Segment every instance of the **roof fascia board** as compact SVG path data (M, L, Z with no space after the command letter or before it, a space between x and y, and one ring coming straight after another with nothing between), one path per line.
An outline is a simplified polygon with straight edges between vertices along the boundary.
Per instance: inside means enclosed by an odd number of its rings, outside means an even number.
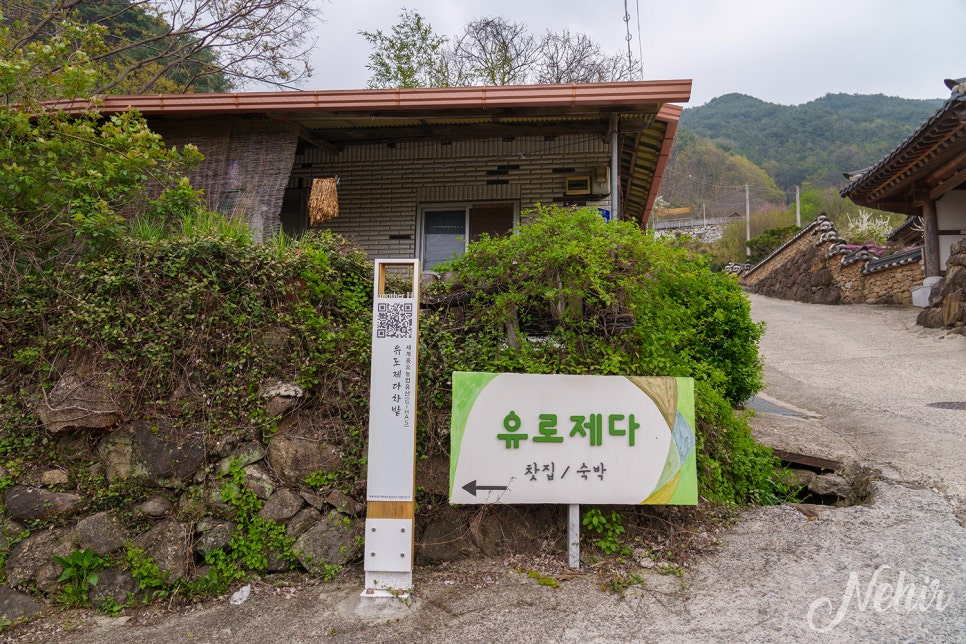
M562 109L577 109L583 107L631 107L689 101L691 86L690 80L609 83L557 85L535 85L375 90L325 90L286 92L260 92L225 94L193 94L130 96L107 96L91 101L57 101L46 104L50 109L78 112L93 107L105 113L115 113L135 109L146 115L234 113L348 113L352 112L377 113L396 113L408 110L488 110L544 107Z
M642 213L640 227L645 228L649 219L655 201L658 194L663 175L669 159L674 138L683 110L683 106L664 104L658 112L656 120L664 122L666 125L663 142L654 172L649 195Z

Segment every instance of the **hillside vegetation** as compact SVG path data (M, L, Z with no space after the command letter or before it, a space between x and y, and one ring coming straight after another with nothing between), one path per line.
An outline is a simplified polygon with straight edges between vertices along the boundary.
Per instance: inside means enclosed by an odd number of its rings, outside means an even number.
M873 95L830 94L802 105L788 106L769 103L743 94L729 94L713 99L705 105L684 109L681 121L682 129L711 140L726 150L743 156L764 169L783 190L807 183L820 188L844 188L843 172L865 168L876 162L919 127L942 103L942 99L919 100Z

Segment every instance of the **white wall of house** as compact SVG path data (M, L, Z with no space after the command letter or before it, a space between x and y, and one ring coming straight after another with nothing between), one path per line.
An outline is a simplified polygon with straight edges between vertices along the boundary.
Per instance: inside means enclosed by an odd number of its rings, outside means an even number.
M966 190L955 190L947 193L937 201L937 208L938 230L943 231L961 231L957 234L950 234L940 235L939 243L940 249L940 265L944 271L950 255L950 248L953 243L966 236Z
M420 213L427 205L438 204L513 202L519 213L524 213L538 203L578 202L608 208L609 197L601 195L565 197L565 177L590 174L594 167L607 166L610 160L609 144L599 136L572 135L547 140L543 137L523 137L511 140L491 139L446 143L429 141L351 146L337 155L315 148L306 148L296 155L290 187L308 189L314 177L338 177L339 216L326 224L328 228L362 246L372 257L410 258L416 255Z

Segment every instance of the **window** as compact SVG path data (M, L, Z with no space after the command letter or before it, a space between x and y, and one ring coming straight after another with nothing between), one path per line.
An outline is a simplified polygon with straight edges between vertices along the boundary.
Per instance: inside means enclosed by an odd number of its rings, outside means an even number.
M516 221L516 207L514 203L491 203L424 207L422 211L419 255L422 261L424 270L432 270L436 265L463 254L468 243L479 239L484 233L494 237L503 236L511 232Z

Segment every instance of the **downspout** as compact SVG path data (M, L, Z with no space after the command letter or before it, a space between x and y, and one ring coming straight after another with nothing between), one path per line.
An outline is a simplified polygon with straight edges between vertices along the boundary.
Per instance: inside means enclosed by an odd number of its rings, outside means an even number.
M619 116L612 113L610 121L611 143L611 167L610 171L611 209L611 219L618 222L621 218L619 193L620 177L619 138L618 127Z

